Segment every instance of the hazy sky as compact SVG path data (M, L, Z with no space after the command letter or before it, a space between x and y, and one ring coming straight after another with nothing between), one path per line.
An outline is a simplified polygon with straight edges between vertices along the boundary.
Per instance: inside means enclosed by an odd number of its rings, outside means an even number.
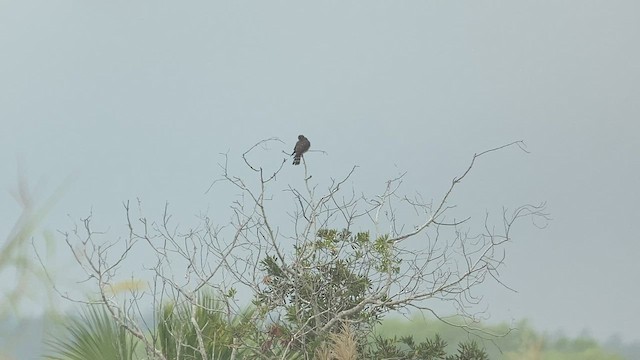
M306 156L311 170L320 179L344 176L353 165L360 165L351 185L361 192L381 191L387 179L407 170L403 191L436 198L477 152L516 140L526 141L530 155L511 149L483 159L454 198L462 206L500 211L501 207L546 201L553 220L544 231L525 223L516 228L502 279L519 293L491 286L484 295L493 322L529 318L537 329L578 334L585 328L601 339L620 332L626 340L640 340L638 328L640 287L640 224L640 125L640 6L637 1L317 1L160 2L156 1L55 1L0 0L0 234L7 234L20 209L9 193L16 186L19 163L43 198L68 178L73 179L47 221L48 229L65 229L92 209L98 222L118 235L122 233L122 200L141 198L152 216L160 212L165 201L170 201L176 217L190 219L201 210L219 205L205 190L218 175L221 151L236 157L258 140L274 136L286 141L281 150L290 151L299 133L307 135L317 152ZM286 167L283 174L299 180L300 168ZM61 260L69 255L59 246Z

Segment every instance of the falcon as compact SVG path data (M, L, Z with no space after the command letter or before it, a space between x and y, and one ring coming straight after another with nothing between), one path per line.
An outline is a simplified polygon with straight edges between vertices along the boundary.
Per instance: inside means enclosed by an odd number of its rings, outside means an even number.
M310 147L310 143L308 139L303 135L299 135L297 143L295 145L292 155L294 155L293 165L299 165L300 163L301 158L305 152L309 150Z

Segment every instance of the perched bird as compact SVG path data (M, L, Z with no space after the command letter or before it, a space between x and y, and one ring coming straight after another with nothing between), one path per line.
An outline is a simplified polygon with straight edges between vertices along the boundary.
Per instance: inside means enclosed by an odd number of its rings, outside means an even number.
M292 155L294 155L293 165L299 165L300 163L301 158L305 152L309 150L310 147L310 143L308 139L303 135L299 135L297 143L295 145Z

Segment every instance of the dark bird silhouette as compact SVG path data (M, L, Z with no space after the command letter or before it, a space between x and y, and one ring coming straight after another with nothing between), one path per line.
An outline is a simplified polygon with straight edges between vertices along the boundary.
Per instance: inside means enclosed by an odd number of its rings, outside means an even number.
M294 155L293 165L299 165L300 163L301 158L305 152L309 150L310 147L310 143L308 139L303 135L299 135L297 143L295 145L292 155Z

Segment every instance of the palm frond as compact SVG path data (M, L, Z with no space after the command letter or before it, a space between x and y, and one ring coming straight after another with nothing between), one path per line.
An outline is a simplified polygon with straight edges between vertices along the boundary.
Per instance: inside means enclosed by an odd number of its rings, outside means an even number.
M45 359L60 360L133 360L135 350L138 344L138 340L134 338L121 327L116 324L103 307L99 305L93 305L84 309L79 316L70 318L63 325L63 331L58 332L46 341L47 353L44 357Z

